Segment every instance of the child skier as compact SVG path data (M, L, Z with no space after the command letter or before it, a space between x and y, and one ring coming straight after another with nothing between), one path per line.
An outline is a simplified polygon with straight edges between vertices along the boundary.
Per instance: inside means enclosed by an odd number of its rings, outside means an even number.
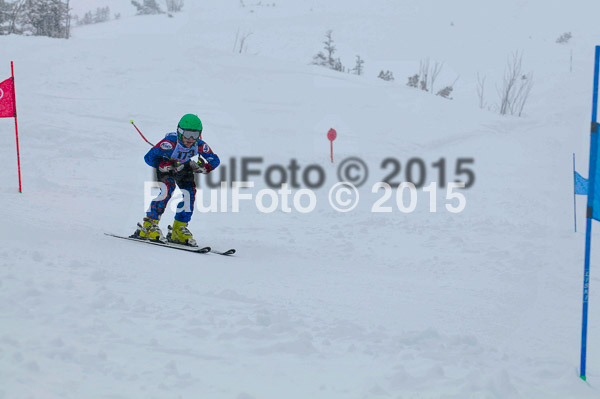
M167 237L172 242L194 246L198 246L187 227L192 215L194 206L196 189L194 178L194 173L200 173L207 174L219 166L220 162L219 158L201 138L202 124L198 116L193 114L186 114L180 120L176 132L167 134L164 139L157 143L145 156L145 162L152 167L157 168L157 180L165 185L167 192L163 192L152 202L144 220L144 224L138 224L139 228L134 235L142 238L162 242L167 242L158 225L161 216L177 185L190 201L182 201L178 204L172 231ZM198 162L190 160L198 154Z

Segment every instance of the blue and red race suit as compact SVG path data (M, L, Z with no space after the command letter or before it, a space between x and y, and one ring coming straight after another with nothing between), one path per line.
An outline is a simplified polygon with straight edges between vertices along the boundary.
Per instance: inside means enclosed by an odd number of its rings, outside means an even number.
M169 160L173 160L185 164L193 157L197 155L201 156L206 162L206 166L210 172L220 165L220 159L212 150L208 144L201 139L198 141L197 145L190 148L186 148L182 144L178 142L177 133L169 133L148 152L144 158L146 163L150 166L157 168L162 161Z
M177 133L169 133L149 151L144 158L146 163L151 166L157 169L161 162L170 160L184 164L184 170L176 175L158 172L158 180L166 185L166 195L162 190L158 197L151 203L150 208L147 213L147 217L158 220L164 212L167 204L171 197L177 185L184 194L184 199L178 204L175 219L181 222L188 223L192 217L195 201L196 187L192 170L189 164L192 158L197 155L206 161L204 165L208 173L219 166L220 160L207 143L200 139L197 144L189 148L185 147L178 141ZM186 201L185 195L190 195Z

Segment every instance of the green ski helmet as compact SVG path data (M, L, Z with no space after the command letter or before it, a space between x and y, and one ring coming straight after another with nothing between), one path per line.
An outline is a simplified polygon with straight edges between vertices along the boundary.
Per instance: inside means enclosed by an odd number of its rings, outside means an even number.
M200 119L197 115L191 114L185 114L180 120L177 127L178 139L179 143L183 143L182 138L193 138L197 140L200 139L203 127Z

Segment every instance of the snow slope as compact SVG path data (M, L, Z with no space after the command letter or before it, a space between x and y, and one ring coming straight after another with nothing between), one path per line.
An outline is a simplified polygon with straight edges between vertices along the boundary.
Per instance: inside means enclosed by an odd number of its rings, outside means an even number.
M587 384L578 378L584 233L573 233L571 153L578 152L578 169L586 176L594 44L600 43L597 25L598 5L508 1L489 4L461 0L443 5L430 1L274 1L275 6L225 1L194 2L174 16L123 17L118 21L76 28L70 41L31 37L0 37L0 65L8 78L10 60L15 61L24 193L16 193L13 121L0 119L4 228L0 234L0 398L598 398L600 320L594 288L600 284L592 268ZM148 148L128 122L132 118L153 143L175 127L180 115L198 112L205 126L204 137L230 171L232 159L264 157L263 165L319 164L328 174L314 213L262 213L248 201L236 212L195 213L190 226L199 242L219 249L238 248L237 257L188 254L108 238L103 232L129 234L144 215L144 182L152 177L142 158ZM464 192L467 206L459 215L445 211L445 190L438 190L437 213L429 212L429 198L420 191L416 212L371 213L370 208L380 196L370 188L391 171L380 166L387 156L405 162L414 157L427 161L427 181L437 181L431 163L445 157L448 182L453 180L457 158L474 158L475 185ZM524 118L504 117L477 107L477 72L488 77L486 100L493 105L509 52L523 51L525 71L534 71L535 85ZM327 201L327 191L336 181L336 167L349 156L360 156L371 170L358 207L348 214L333 211ZM451 102L404 85L425 56L445 64L439 85L460 77ZM365 58L366 75L359 77L309 65L327 30L332 28L342 62L351 66L356 53ZM232 51L237 31L251 33L245 54ZM331 126L338 130L333 166L325 134ZM394 71L395 83L375 78L381 68ZM574 34L568 45L557 45L555 39L568 30ZM81 14L101 2L72 2ZM578 199L579 231L583 230L584 200ZM160 224L165 231L174 214L169 209ZM255 178L254 194L265 186L263 178Z

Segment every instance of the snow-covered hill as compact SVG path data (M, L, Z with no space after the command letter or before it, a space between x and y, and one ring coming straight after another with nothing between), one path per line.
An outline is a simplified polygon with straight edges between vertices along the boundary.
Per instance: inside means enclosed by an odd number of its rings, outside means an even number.
M10 60L15 61L24 193L17 193L13 121L0 119L4 229L0 235L0 398L598 398L600 318L594 286L600 286L593 263L588 354L588 384L578 378L584 233L573 233L571 153L578 152L578 169L586 176L594 44L599 44L598 5L508 1L489 4L474 2L276 0L268 4L233 1L195 1L173 17L124 15L119 21L75 28L70 41L16 36L0 37L0 80L10 75ZM182 114L196 112L205 124L203 137L222 158L224 170L240 172L242 157L262 157L262 176L254 177L253 196L265 186L264 171L271 164L287 166L295 159L302 171L318 164L327 174L314 211L261 213L251 201L244 201L239 212L195 213L189 226L199 242L219 249L238 248L236 257L188 254L109 238L103 232L130 234L144 215L144 184L152 175L142 159L148 148L128 122L132 118L153 143L174 129ZM410 158L424 160L428 182L439 181L439 169L431 165L444 157L447 182L456 179L457 159L473 159L474 185L463 192L467 205L461 214L446 211L446 189L437 189L437 213L430 212L429 196L419 189L417 209L402 214L390 197L391 214L370 212L382 193L371 193L371 187L393 171L387 157L401 161L400 181ZM477 75L486 76L486 101L493 107L509 53L522 51L525 72L534 71L534 87L523 118L505 117L478 107ZM336 169L346 157L360 157L370 169L368 180L360 189L360 204L348 214L334 211L327 201L328 189L337 182ZM424 58L445 63L438 85L458 80L451 101L405 86ZM308 64L331 28L342 61L351 68L357 53L365 60L366 75L343 74ZM247 52L232 51L237 33L250 33ZM337 128L334 165L330 163L326 132ZM113 2L79 1L72 4L78 13ZM376 79L381 69L394 71L395 83ZM566 45L555 44L556 38L569 30L574 38ZM160 225L164 229L172 222L173 211L167 210ZM578 213L581 231L585 206L580 198Z

